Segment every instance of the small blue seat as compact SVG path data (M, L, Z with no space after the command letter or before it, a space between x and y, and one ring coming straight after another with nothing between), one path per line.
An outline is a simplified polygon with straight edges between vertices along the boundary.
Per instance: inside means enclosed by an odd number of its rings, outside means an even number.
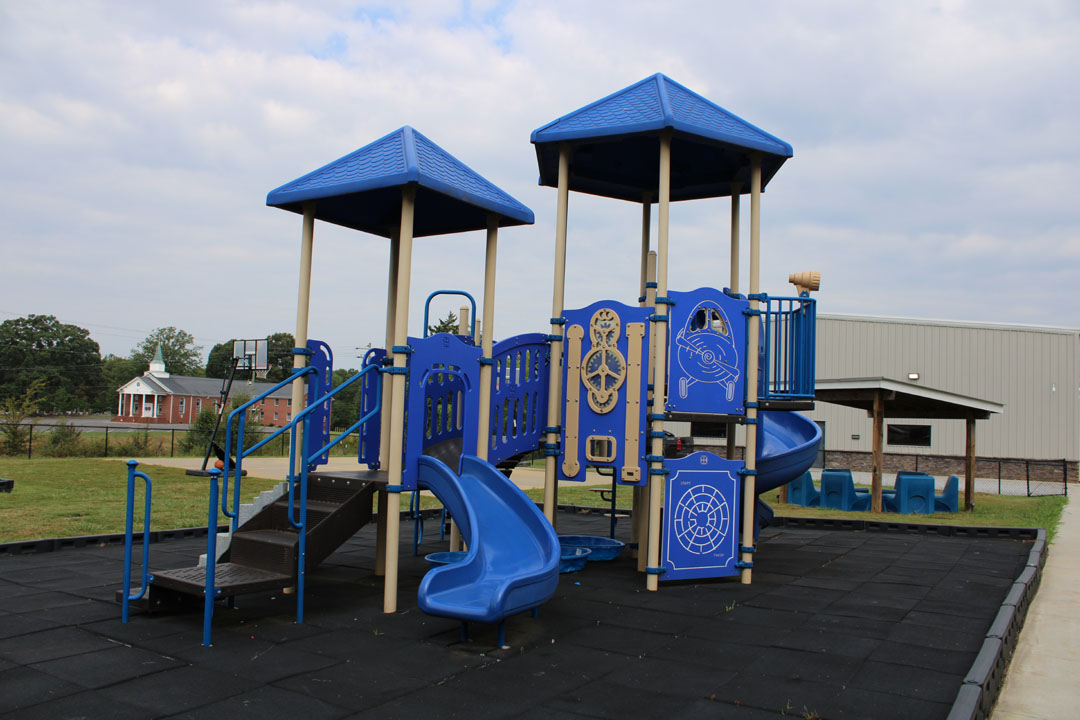
M787 503L809 507L817 507L820 503L820 494L818 490L815 486L810 472L806 471L788 484Z
M821 477L820 506L848 511L866 511L870 509L871 496L867 493L858 493L855 489L852 475L850 469L824 469Z
M942 494L934 496L934 508L935 512L945 512L954 513L958 512L959 501L958 488L959 481L957 475L950 475L947 481Z
M904 514L933 514L935 501L933 477L924 473L905 471L901 471L897 473L895 484L895 493L890 496L883 496L883 506L886 511Z

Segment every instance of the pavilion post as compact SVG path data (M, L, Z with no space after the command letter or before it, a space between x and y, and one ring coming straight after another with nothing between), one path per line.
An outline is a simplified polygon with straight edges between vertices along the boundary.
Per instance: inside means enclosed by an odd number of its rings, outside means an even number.
M661 299L667 302L668 282L668 254L672 135L670 130L664 130L660 137L658 212L657 282L654 313L667 316L670 309L667 305L659 306ZM658 575L660 559L660 537L661 497L663 493L663 460L650 462L648 475L649 505L647 548L647 591L658 591ZM667 323L659 322L654 324L653 384L652 429L651 450L653 455L662 457L665 404L666 361Z
M489 213L486 244L484 293L483 302L483 325L486 330L483 334L482 343L482 353L484 358L491 359L494 318L497 239L499 218L495 215ZM492 383L492 366L486 362L480 365L478 423L476 456L487 461L489 448L491 444L490 431L490 410Z
M883 390L879 389L874 391L873 406L873 434L872 438L873 448L872 471L872 500L871 511L875 513L882 513L882 485L883 451L884 401Z
M740 262L740 207L742 183L737 181L731 183L731 205L729 286L732 292L739 293ZM727 423L726 455L727 459L734 459L736 447L736 423Z
M397 293L397 281L400 247L400 229L396 228L391 232L388 267L387 304L385 334L385 347L388 353L394 342ZM391 406L392 408L392 376L384 373L381 378L380 440L379 461L382 468L388 467ZM385 541L388 494L383 486L378 489L378 498L375 575L382 577L385 573Z
M556 463L557 457L551 450L560 440L560 433L551 430L559 425L561 415L562 383L561 373L563 342L553 341L550 345L550 366L547 423L549 430L546 434L544 513L554 528L556 524L557 496ZM564 308L568 202L569 182L570 145L564 142L559 145L559 159L557 203L555 262L553 288L551 336L563 337L563 326L555 321L561 318ZM485 330L485 335L491 334Z
M968 412L966 419L965 475L964 506L964 511L970 511L974 509L975 470L976 436L975 427L976 419L974 413Z
M398 558L400 547L400 495L403 479L404 409L406 385L406 374L393 373L391 388L392 395L387 488L385 548L384 613L395 613L397 605ZM404 348L408 341L408 318L416 186L411 184L403 187L402 194L397 284L397 297L395 305L394 343L391 348L394 368L406 368L407 350L393 351L394 346Z
M758 381L758 354L756 350L747 353L746 383L747 391L746 427L744 461L746 473L743 485L742 532L741 543L743 547L752 549L754 545L754 530L756 522L756 455L759 413L757 408L759 392ZM754 152L751 156L751 213L749 275L749 308L752 313L758 310L759 302L756 298L760 291L760 207L762 164L762 153ZM743 564L740 574L740 581L744 584L751 584L753 555L746 551L740 551L740 560ZM757 318L752 314L748 323L747 348L758 348L760 327Z
M308 330L313 242L315 202L305 202L303 218L296 326L294 341L297 348L306 348L308 339ZM291 417L295 418L306 407L306 379L300 378L292 382L291 391ZM292 432L296 434L296 444L297 452L292 471L298 477L302 471L305 456L301 423L296 423ZM294 371L307 365L306 355L294 354L293 359Z

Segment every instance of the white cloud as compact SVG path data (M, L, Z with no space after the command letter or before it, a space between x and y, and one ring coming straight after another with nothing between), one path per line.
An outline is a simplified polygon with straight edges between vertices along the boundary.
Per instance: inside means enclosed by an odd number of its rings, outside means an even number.
M497 325L499 334L544 329L550 310L555 191L539 187L530 130L659 70L794 145L795 152L764 197L763 288L786 294L789 271L823 269L822 310L1073 324L1080 251L1078 96L1070 90L1080 63L1080 12L1069 2L988 3L685 3L666 10L646 2L599 3L435 1L417 3L15 3L0 8L0 146L7 170L0 179L1 311L44 312L87 324L106 350L125 354L134 342L130 330L171 324L188 329L207 347L229 337L293 329L300 218L264 206L267 191L408 123L533 208L538 223L500 234ZM317 229L311 331L339 348L339 363L355 362L350 348L382 340L386 241L321 224ZM571 201L567 305L583 305L602 297L636 299L640 207L577 195ZM727 200L677 204L672 212L671 286L727 285ZM481 293L483 234L417 240L411 328L420 333L423 297L446 284Z

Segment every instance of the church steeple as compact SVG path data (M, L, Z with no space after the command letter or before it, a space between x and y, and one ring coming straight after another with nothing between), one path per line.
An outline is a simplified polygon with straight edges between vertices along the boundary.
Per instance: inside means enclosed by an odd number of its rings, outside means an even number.
M165 370L165 364L160 344L156 348L155 354L149 365L149 374L153 376L165 378L169 377L169 373Z

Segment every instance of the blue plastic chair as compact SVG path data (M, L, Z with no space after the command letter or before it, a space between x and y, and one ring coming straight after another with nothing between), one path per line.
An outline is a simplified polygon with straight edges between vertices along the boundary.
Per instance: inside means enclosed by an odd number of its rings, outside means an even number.
M810 472L806 471L788 484L788 503L808 507L816 507L820 505L820 494L818 490L815 486Z
M929 474L905 471L899 471L895 483L895 493L891 496L883 496L884 509L890 512L897 512L903 514L932 514L934 510L935 497L934 492L934 479Z
M820 506L847 511L866 511L870 509L871 498L869 493L864 492L860 493L856 492L851 471L847 469L824 469L821 477Z
M959 503L958 486L959 481L957 475L950 475L947 481L942 494L934 496L934 511L954 513L958 512Z

